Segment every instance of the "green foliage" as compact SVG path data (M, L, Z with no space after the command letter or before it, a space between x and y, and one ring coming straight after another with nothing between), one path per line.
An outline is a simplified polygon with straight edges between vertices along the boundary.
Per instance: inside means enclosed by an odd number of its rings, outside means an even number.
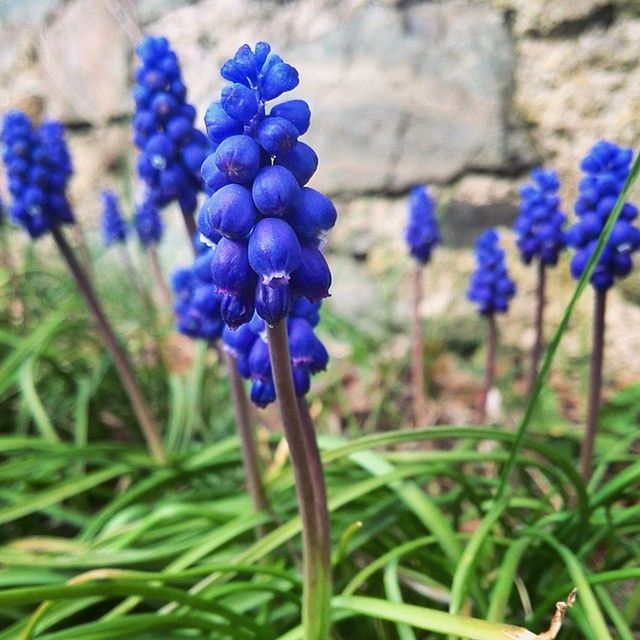
M158 468L142 448L133 428L134 420L110 362L104 357L77 295L53 265L43 270L32 254L20 275L22 311L3 306L0 342L0 640L90 640L172 638L295 640L300 635L299 521L290 466L282 458L281 435L261 427L260 440L273 514L253 513L246 493L225 376L214 352L203 345L176 355L166 320L147 318L141 302L127 288L127 276L112 270L97 283L108 310L120 309L117 328L133 355L143 385L163 430L171 462ZM543 386L572 310L585 286L587 270L547 351L542 374L518 429L445 425L421 430L403 428L403 364L383 355L383 342L338 317L326 314L321 330L347 354L370 396L367 415L352 415L344 383L350 373L337 365L320 380L318 432L335 432L335 414L346 437L320 436L331 514L335 594L332 604L335 640L425 640L433 638L535 638L521 626L539 632L546 628L556 602L578 587L578 599L563 627L562 640L632 639L640 632L640 462L637 457L640 386L633 385L612 398L602 409L603 432L591 482L586 487L575 469L576 429L558 416L554 391ZM2 297L10 298L11 278L2 276ZM262 526L267 534L256 540L255 529Z

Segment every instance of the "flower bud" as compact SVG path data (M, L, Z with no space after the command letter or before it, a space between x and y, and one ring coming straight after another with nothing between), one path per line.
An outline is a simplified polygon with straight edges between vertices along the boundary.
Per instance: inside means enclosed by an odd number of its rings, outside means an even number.
M265 218L256 224L249 240L249 262L254 271L260 275L264 284L270 284L273 280L288 282L290 273L300 265L301 259L301 248L297 237L290 225L283 220L276 218Z
M260 165L260 148L256 141L248 135L234 135L223 140L214 153L216 167L233 182L242 184L251 181L257 173Z
M253 183L252 194L256 206L261 213L268 216L282 216L290 210L299 194L300 187L296 179L288 169L280 166L266 166L259 171Z
M200 212L198 223L199 230L207 237L211 234L211 230L218 233L227 238L242 238L247 236L251 230L255 222L257 212L250 191L241 185L235 184L230 184L221 188L211 195L204 203Z
M316 239L334 226L337 216L337 212L331 200L321 193L309 187L303 187L287 218L297 234L304 239Z
M276 157L275 164L285 167L294 175L300 186L304 186L311 178L317 169L318 163L318 158L314 150L309 146L302 142L298 141L294 146L289 153Z
M269 116L259 124L257 137L260 144L271 156L285 155L291 151L297 142L299 133L295 126L288 120L279 117Z

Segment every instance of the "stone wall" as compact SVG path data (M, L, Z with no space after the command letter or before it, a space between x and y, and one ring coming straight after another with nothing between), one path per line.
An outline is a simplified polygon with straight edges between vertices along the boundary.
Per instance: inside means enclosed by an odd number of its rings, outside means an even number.
M300 71L302 81L296 93L310 102L314 119L306 140L316 148L322 162L313 185L330 193L340 206L341 220L331 242L336 268L347 273L346 291L336 290L335 305L349 312L370 314L370 290L393 265L402 249L401 230L405 219L404 198L412 183L429 182L443 207L443 230L449 246L468 246L480 228L488 224L509 224L515 215L516 187L539 162L557 168L564 179L565 208L571 209L578 160L599 136L635 146L640 128L640 0L150 0L4 0L0 5L0 111L18 106L38 116L59 117L68 127L77 172L72 189L74 201L87 225L94 224L98 209L97 190L111 184L124 191L123 168L132 167L133 149L130 140L132 49L141 31L168 36L180 57L189 94L201 114L220 88L219 66L241 43L265 39ZM469 260L452 252L438 273L443 287L463 291ZM425 309L451 314L461 306L461 294L433 297Z

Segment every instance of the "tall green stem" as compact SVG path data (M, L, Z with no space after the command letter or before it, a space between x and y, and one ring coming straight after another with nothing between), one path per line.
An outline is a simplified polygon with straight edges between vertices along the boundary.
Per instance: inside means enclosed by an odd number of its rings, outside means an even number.
M493 386L495 377L496 359L497 327L494 313L487 316L487 350L485 370L485 377L482 396L481 421L484 424L487 420L487 403L490 392Z
M142 430L150 452L157 461L161 463L166 462L166 456L158 428L133 371L125 352L119 344L110 323L105 314L94 290L90 280L59 227L54 225L51 230L52 235L76 282L78 289L84 298L94 319L96 326L102 337L109 351Z
M585 482L589 481L591 473L591 465L598 424L598 414L600 406L602 383L602 372L604 345L606 302L606 291L595 291L592 345L588 394L588 407L585 434L582 443L580 454L580 466L581 474Z
M421 427L426 426L428 421L428 410L425 393L422 322L420 310L422 301L423 267L422 263L416 263L414 275L414 288L412 316L411 372L413 396L413 409L415 425Z
M286 321L282 320L267 330L274 381L295 479L298 502L302 524L303 546L303 589L302 620L304 640L328 640L330 625L331 574L330 555L330 532L323 471L316 440L310 420L302 420L293 384Z
M544 312L545 304L546 272L545 265L540 261L538 265L538 279L536 292L535 336L531 354L531 363L528 384L528 395L532 393L538 376L539 362L542 351L543 340L544 336Z

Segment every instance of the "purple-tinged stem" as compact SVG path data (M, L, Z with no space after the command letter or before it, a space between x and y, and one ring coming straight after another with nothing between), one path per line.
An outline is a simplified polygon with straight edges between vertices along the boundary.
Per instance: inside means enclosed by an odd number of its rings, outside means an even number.
M602 372L604 345L606 302L606 291L595 291L592 343L588 396L588 405L585 435L582 442L580 454L580 469L583 480L587 483L591 475L591 466L595 440L598 426L598 416L600 405L602 386Z
M423 288L423 265L416 262L414 274L414 284L412 318L411 372L414 420L416 426L425 427L428 422L428 408L425 393L424 369L422 320L420 311L422 302Z
M117 371L130 400L133 409L139 422L150 452L157 462L166 463L166 456L160 436L158 427L147 404L128 359L118 342L108 319L105 314L88 277L67 241L59 227L54 225L51 230L52 235L75 280L79 290L83 296L93 316L96 325L111 355Z
M219 350L225 363L229 377L233 402L235 410L236 420L240 440L247 487L255 511L263 511L271 513L272 509L263 484L255 436L252 426L250 407L246 399L246 393L243 380L238 371L236 361L232 355L221 348ZM256 532L259 539L265 533L260 526Z
M148 312L155 313L155 308L147 290L144 286L131 256L128 245L125 243L120 243L121 256L127 272L128 272L130 279L132 279L135 287Z
M145 249L151 272L157 299L164 311L173 308L173 299L163 275L156 246L150 243Z
M197 232L197 227L195 218L194 214L184 213L182 213L186 230L189 236L189 241L192 246L194 245L194 238Z
M486 423L487 417L487 403L489 395L494 383L496 364L496 353L497 331L495 315L493 313L486 316L487 320L487 350L485 370L485 377L482 396L481 419L482 424Z
M331 574L330 553L330 531L323 470L315 436L310 421L302 420L298 400L295 393L291 367L286 320L282 320L272 327L267 328L270 355L275 386L295 479L298 502L302 525L303 549L303 592L302 623L304 640L328 640L330 625Z
M539 364L543 346L544 334L544 310L545 306L546 270L545 266L541 260L538 264L538 278L536 292L535 336L531 354L531 366L529 374L528 387L529 396L532 393L538 376Z

